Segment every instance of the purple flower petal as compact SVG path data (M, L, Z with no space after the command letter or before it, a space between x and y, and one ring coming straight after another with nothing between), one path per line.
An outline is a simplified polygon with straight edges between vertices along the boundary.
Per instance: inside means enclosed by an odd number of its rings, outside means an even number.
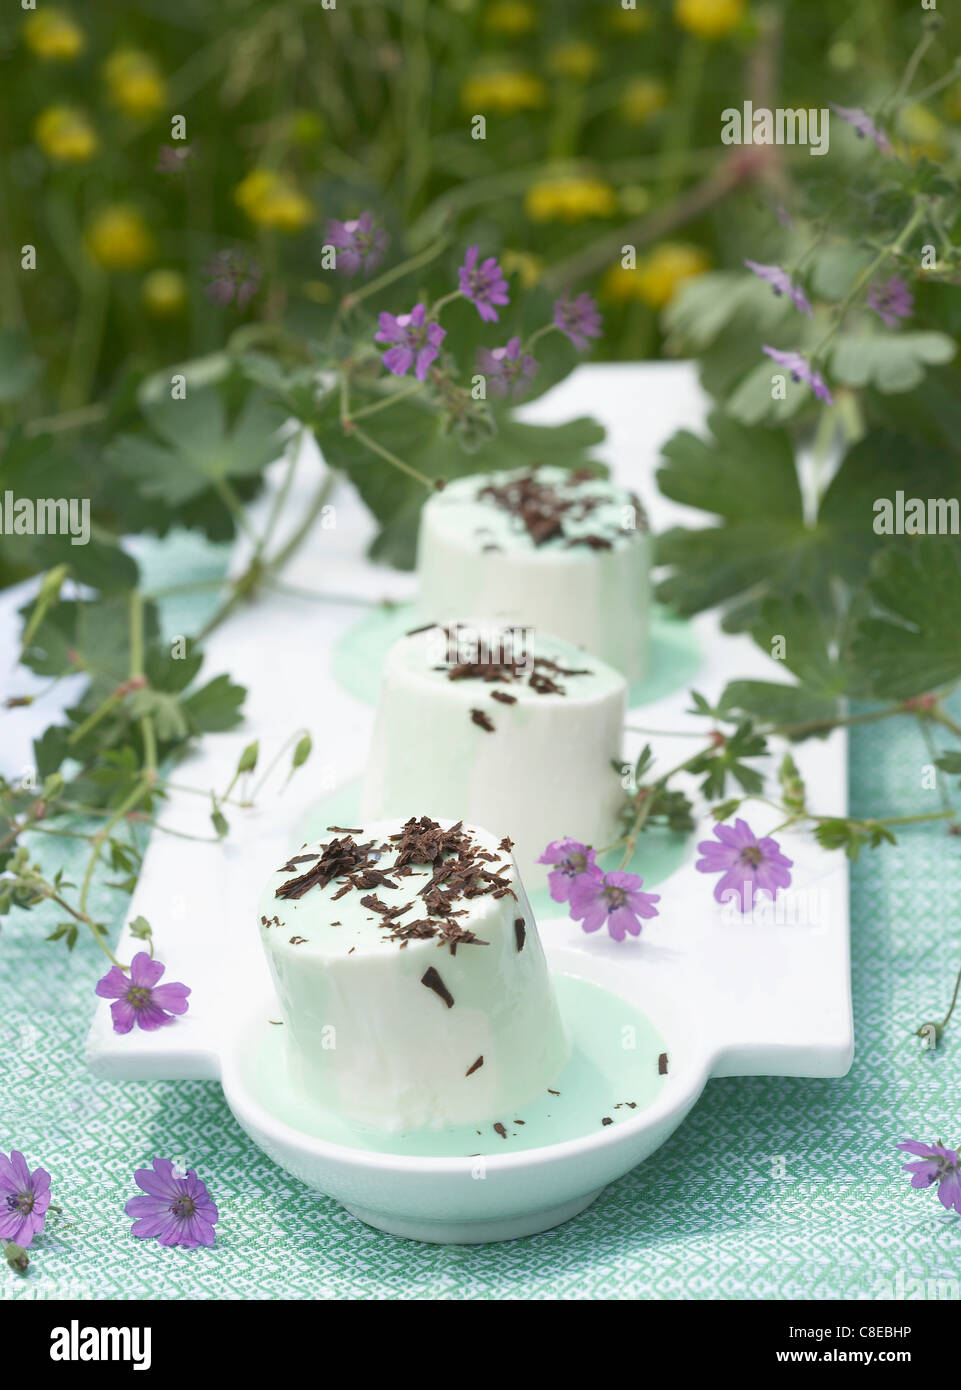
M812 317L814 311L802 290L793 284L788 273L779 266L761 264L746 258L744 264L756 275L771 285L776 295L784 294L789 297L798 311Z

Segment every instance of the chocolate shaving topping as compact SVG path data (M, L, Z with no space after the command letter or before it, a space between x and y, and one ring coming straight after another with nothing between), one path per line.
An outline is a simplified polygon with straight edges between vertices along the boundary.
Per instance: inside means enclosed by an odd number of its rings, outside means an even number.
M499 849L506 853L510 853L514 846L514 843L509 836L504 836L499 843Z
M525 923L523 918L517 918L514 922L514 929L516 950L519 954L524 948L526 937L526 930Z
M506 1140L507 1134L505 1126L500 1121L493 1124L493 1130Z
M613 1124L613 1118L606 1116L602 1118L601 1122L603 1126L607 1126Z
M442 979L437 970L431 965L421 979L421 983L436 993L444 1002L448 1008L454 1007L454 999L444 984Z
M307 938L297 935L293 935L289 940L291 944L304 944L307 942Z
M668 1056L666 1052L662 1052L658 1058L658 1071L659 1075L666 1075L668 1072Z
M479 709L471 709L470 714L471 721L476 725L486 731L491 732L495 731L495 727L489 716Z
M484 1064L484 1057L482 1055L477 1058L467 1070L465 1074L466 1076L470 1076Z
M303 875L287 881L276 890L275 896L287 899L298 899L314 886L326 887L331 881L359 868L368 867L375 842L371 841L359 845L350 833L341 838L334 839L325 845L315 865Z
M348 828L332 825L325 828L329 831L347 835L354 835L363 833L363 828Z
M453 956L459 944L490 945L455 920L470 914L463 900L489 895L497 899L516 895L511 885L509 864L500 863L499 856L477 843L460 821L446 829L429 817L411 818L385 844L371 840L359 845L349 833L324 845L320 854L309 856L316 861L306 873L282 884L276 896L297 899L314 886L325 888L333 881L337 886L330 899L334 902L352 892L375 889L398 891L404 878L417 877L425 880L414 898L393 905L374 892L365 892L359 903L374 915L367 918L385 928L385 939L405 944L412 939L436 939L438 946L448 946ZM397 921L414 908L420 898L427 915L405 923ZM509 854L512 842L505 836L499 847L503 854Z
M298 864L315 860L321 856L313 852L309 854L303 854L293 857L283 866L281 871L286 872L293 872Z
M613 541L602 536L593 534L574 537L567 540L565 548L574 548L580 545L586 546L594 550L608 550L613 548Z
M499 690L495 690L491 692L491 697L495 700L505 704L512 704L517 702L517 697Z
M558 1097L561 1093L559 1091L551 1089L552 1088L547 1088L549 1093Z
M582 536L568 532L566 522L581 522L595 513L598 508L613 501L611 494L589 488L590 484L597 481L592 473L582 470L573 471L560 481L547 481L535 467L503 481L491 481L477 492L477 501L488 501L515 520L537 548L556 538L565 538L568 546L584 544L596 549L611 548L615 538L636 529L646 529L647 523L643 510L633 493L626 495L634 511L635 526L600 523L607 534L598 533ZM488 528L478 528L478 536L485 534Z

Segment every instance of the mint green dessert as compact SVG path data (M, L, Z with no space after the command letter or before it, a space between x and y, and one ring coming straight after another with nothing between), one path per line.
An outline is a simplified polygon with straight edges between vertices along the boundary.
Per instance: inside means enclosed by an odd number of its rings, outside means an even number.
M531 469L466 477L451 481L428 501L422 512L418 545L419 607L425 618L439 621L467 616L525 625L566 640L598 656L634 682L645 675L651 603L650 585L651 541L643 508L635 495L607 480L546 465Z
M391 1132L493 1122L543 1091L568 1061L568 1045L532 914L507 841L477 827L422 817L330 829L324 839L300 849L270 877L259 907L260 934L281 1003L290 1086L310 1103L352 1122Z

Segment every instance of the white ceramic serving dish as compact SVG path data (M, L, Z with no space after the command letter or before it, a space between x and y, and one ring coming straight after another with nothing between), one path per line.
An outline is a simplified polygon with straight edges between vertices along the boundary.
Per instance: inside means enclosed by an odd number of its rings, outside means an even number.
M374 711L342 690L328 672L332 646L358 617L356 603L317 602L276 592L224 625L208 641L205 672L227 671L250 689L244 729L210 738L178 769L178 782L223 790L244 745L256 736L267 759L297 727L311 728L315 755L281 794L277 778L252 812L231 812L232 837L220 847L154 834L128 916L147 916L170 978L191 984L191 1011L174 1025L154 1033L113 1034L107 1004L99 1006L89 1035L88 1061L98 1074L117 1079L220 1078L231 1110L252 1139L283 1168L377 1228L426 1241L467 1242L501 1240L543 1230L577 1214L610 1182L651 1154L681 1122L711 1076L754 1075L843 1076L853 1053L849 972L847 874L843 855L826 853L804 837L784 835L783 848L795 862L791 909L807 921L726 921L711 894L714 880L694 872L694 852L658 887L662 914L646 924L641 939L615 943L602 933L587 937L566 917L539 923L552 969L580 976L619 994L645 1011L670 1045L670 1072L656 1102L635 1117L569 1142L487 1157L480 1179L470 1158L415 1158L353 1149L309 1136L282 1122L258 1101L246 1079L245 1060L269 1017L279 1017L254 921L254 906L269 872L289 854L313 805L362 771ZM560 387L529 408L529 417L543 422L593 412L610 430L601 456L649 504L654 528L704 519L659 497L653 478L659 446L679 425L697 428L704 403L688 365L581 367ZM336 527L319 531L285 576L290 584L356 598L408 598L413 578L370 565L363 557L370 521L347 487L335 498ZM748 639L721 637L710 615L696 623L704 661L693 684L712 699L732 677L776 679L777 669ZM840 732L795 752L818 809L842 813L846 807L846 742ZM661 768L670 766L697 746L680 736L701 724L687 713L687 685L633 714L628 723L673 731L678 737L653 740ZM209 834L209 808L199 796L173 797L162 818L176 827ZM299 486L308 489L321 464L305 458ZM137 948L125 928L117 952L127 960ZM751 812L752 825L761 834L775 823ZM626 751L635 753L645 738L632 735Z

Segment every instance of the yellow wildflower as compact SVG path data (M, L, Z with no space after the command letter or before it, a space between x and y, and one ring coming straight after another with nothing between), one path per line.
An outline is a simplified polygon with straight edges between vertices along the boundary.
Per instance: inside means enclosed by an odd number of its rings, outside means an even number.
M624 35L635 35L647 32L654 24L654 13L647 4L640 4L634 9L625 9L618 6L611 11L608 18L609 27L615 32Z
M142 213L135 207L125 204L114 204L104 208L88 223L86 237L88 250L95 261L108 270L128 270L137 268L150 258L153 247L152 237Z
M725 36L739 24L745 11L745 0L674 0L674 12L676 21L683 29L700 38L715 39Z
M573 41L555 46L549 53L547 59L549 69L556 74L580 80L586 80L593 75L600 63L600 56L596 48L584 41Z
M660 309L671 302L681 287L688 281L706 272L710 265L707 255L698 247L687 243L675 242L664 242L654 247L639 264L635 272L637 297L654 309Z
M485 10L483 21L485 28L491 32L516 37L520 37L532 31L537 25L537 12L533 5L526 3L522 0L497 0Z
M164 78L150 54L137 50L125 49L114 52L104 64L104 74L114 103L127 114L134 117L148 116L164 106L167 95Z
M142 298L146 309L153 317L160 318L173 317L181 312L187 302L187 282L182 273L172 269L157 269L148 273L144 278L142 288Z
M546 88L542 79L533 73L517 70L501 70L478 73L466 80L461 89L461 101L465 109L473 113L494 110L504 115L542 107L546 100Z
M620 105L622 117L627 123L640 126L646 124L667 105L668 91L667 85L658 78L641 76L629 81L623 92Z
M303 291L307 298L316 303L325 304L330 302L333 296L329 283L324 281L312 280L303 283Z
M24 21L23 30L24 41L35 55L47 61L70 61L86 47L85 34L69 14L61 9L45 9L30 14Z
M898 130L905 143L905 152L910 159L915 161L925 156L933 160L941 159L946 152L943 125L939 118L922 105L915 103L902 108L898 117Z
M283 174L271 169L253 169L236 188L234 194L237 203L252 221L263 227L275 228L288 233L300 232L314 217L313 205Z
M602 278L599 290L599 298L610 303L626 303L639 298L638 287L638 275L636 270L627 269L618 262L609 268Z
M294 143L304 146L314 145L321 141L325 133L325 124L322 117L314 111L303 107L291 113L288 127L290 136Z
M38 145L51 159L61 162L84 162L90 159L97 149L98 142L96 133L82 110L64 105L47 107L39 116L34 127L34 134Z
M533 288L538 282L543 272L544 264L543 258L524 251L507 249L500 254L500 262L505 274L518 274L520 287L525 290Z
M530 219L537 222L553 221L578 222L588 218L609 216L616 210L617 202L614 190L606 183L593 177L568 177L541 181L528 189L525 198L525 210Z

